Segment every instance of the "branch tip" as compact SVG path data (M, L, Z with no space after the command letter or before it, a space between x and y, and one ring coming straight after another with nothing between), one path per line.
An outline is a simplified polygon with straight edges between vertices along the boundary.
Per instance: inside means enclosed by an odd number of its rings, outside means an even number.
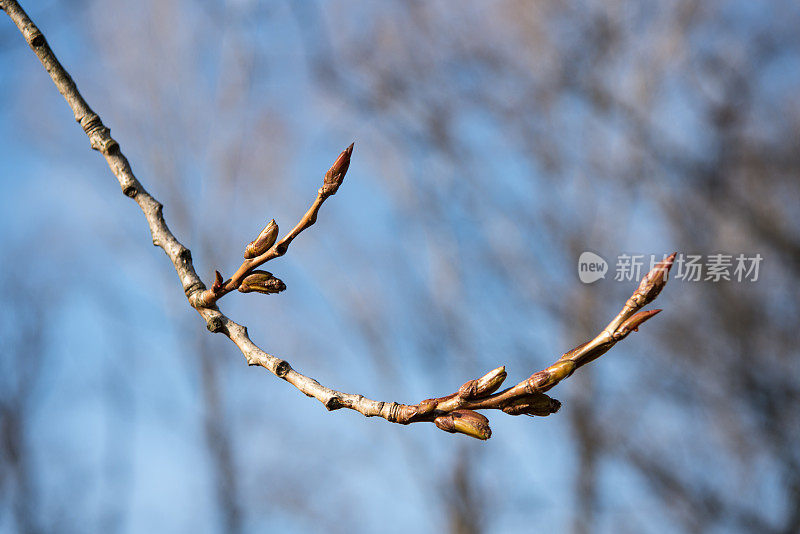
M642 279L637 289L631 299L635 308L640 308L653 301L658 295L667 283L669 273L673 265L675 257L677 253L673 253L654 266Z
M342 183L349 167L354 144L352 142L345 150L341 152L334 163L329 170L325 173L323 186L320 191L320 194L325 197L335 194Z

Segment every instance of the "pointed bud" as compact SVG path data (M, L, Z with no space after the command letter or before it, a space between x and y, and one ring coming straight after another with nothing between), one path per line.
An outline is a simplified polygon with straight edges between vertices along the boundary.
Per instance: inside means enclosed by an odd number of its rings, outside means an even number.
M244 278L238 290L243 293L256 292L267 294L278 293L285 290L286 286L281 280L275 277L271 273L264 271L256 270L251 274Z
M342 183L349 167L351 157L354 145L353 143L343 151L331 167L326 173L324 177L324 183L321 192L323 195L328 196L335 194Z
M510 415L517 415L546 416L556 412L560 409L561 403L557 400L550 397L542 393L536 393L520 397L515 399L502 408L504 412Z
M458 395L462 398L467 399L481 398L489 395L496 391L501 385L507 376L504 365L491 371L479 379L471 380L462 385L459 389Z
M213 284L212 285L212 292L217 293L222 289L223 282L223 278L221 274L218 270L215 270L215 279Z
M488 440L491 436L491 432L488 419L484 416L474 411L464 409L457 410L435 418L434 422L438 428L450 433L461 433L482 440Z
M654 309L656 310L641 311L635 314L624 322L617 331L615 338L621 339L626 336L631 332L638 331L638 327L646 321L662 311L661 309Z
M638 295L640 298L640 307L644 306L656 298L667 283L668 274L672 266L677 253L676 251L660 262L649 272L644 276L639 286L634 294L634 298Z
M256 239L247 245L244 254L244 259L250 259L259 256L268 250L276 242L278 231L278 226L273 218L261 232Z

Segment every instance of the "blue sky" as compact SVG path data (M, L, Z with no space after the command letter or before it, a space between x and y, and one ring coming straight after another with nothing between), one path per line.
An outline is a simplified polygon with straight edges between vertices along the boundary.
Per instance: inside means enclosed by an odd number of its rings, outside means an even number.
M561 237L514 214L537 214L560 204L583 226L574 246L613 258L620 252L658 253L681 249L677 238L665 230L658 200L669 184L656 173L635 185L600 183L585 174L587 160L623 158L628 148L612 119L596 118L579 98L557 101L566 166L552 183L544 166L531 165L501 125L471 108L456 114L454 129L471 165L451 162L417 140L397 146L391 114L357 115L309 72L306 31L287 4L233 3L227 26L190 3L178 5L188 16L139 16L139 7L113 2L93 4L78 16L51 4L24 3L88 101L109 126L145 187L164 204L168 224L193 254L197 270L206 281L216 267L227 275L237 267L239 250L273 216L285 231L298 220L339 151L355 140L353 161L341 191L324 205L317 225L299 237L288 254L269 267L290 289L270 299L232 293L220 305L233 319L246 324L254 341L330 387L375 398L410 402L445 393L497 365L507 364L511 382L521 380L576 344L578 324L562 323L546 304L589 296L600 302L590 328L600 330L634 288L608 279L590 287L577 283L575 253L562 251ZM0 98L15 105L0 107L0 198L2 274L8 281L23 276L45 294L38 302L49 312L41 330L46 341L28 431L45 519L81 531L106 531L109 523L126 532L217 532L220 525L203 425L203 394L198 352L208 350L218 362L225 425L231 434L246 530L317 531L440 531L447 522L440 494L464 448L473 456L490 532L528 532L532 522L554 532L569 530L578 465L569 420L570 400L585 388L608 395L597 402L607 424L611 407L626 404L626 385L647 370L648 336L658 334L658 319L593 365L587 381L568 380L553 392L566 405L555 417L531 419L490 414L494 437L482 445L426 425L403 427L342 411L331 413L261 369L248 368L231 343L205 332L203 321L188 306L166 257L151 245L144 219L74 122L67 107L11 24L0 23ZM657 530L663 511L630 467L613 458L601 461L602 532L624 523L635 531ZM679 87L665 86L653 117L680 143L703 148L703 127ZM641 431L682 434L684 408L655 401L638 406L659 422ZM229 100L222 97L249 60L254 66L246 90ZM669 311L686 301L675 283L658 300ZM220 186L230 153L242 167L230 186ZM600 156L583 152L601 132L612 150ZM442 205L429 211L414 184L423 183ZM787 68L774 73L775 90L796 85ZM470 189L464 169L500 186ZM492 82L464 74L457 87ZM453 316L428 314L427 298ZM458 329L462 344L447 342L447 328ZM188 76L176 67L182 59L195 67ZM379 341L371 343L364 325L378 329ZM165 162L157 158L161 146L173 147ZM697 407L697 426L712 417ZM735 20L746 19L739 4L735 3ZM618 200L630 192L635 208ZM0 530L12 528L7 513Z

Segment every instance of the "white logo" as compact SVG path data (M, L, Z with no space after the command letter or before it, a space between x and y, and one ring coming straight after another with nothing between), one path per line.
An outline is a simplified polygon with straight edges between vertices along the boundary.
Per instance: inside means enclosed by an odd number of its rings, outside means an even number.
M578 261L578 274L580 281L586 284L592 283L604 277L608 270L608 265L605 259L595 253L586 251L581 254Z

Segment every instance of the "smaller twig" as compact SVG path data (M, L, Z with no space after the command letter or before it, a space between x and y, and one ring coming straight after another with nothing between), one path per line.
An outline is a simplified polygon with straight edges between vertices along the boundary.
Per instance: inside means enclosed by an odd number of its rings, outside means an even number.
M639 286L616 317L594 339L570 350L549 367L532 375L527 379L498 393L494 393L505 379L507 375L504 367L497 368L480 378L463 384L456 393L443 397L425 400L415 405L399 405L395 421L402 424L427 421L433 421L440 429L450 432L459 432L481 439L487 439L492 435L487 419L473 410L498 409L511 415L546 416L557 411L561 403L544 393L569 376L578 368L598 358L661 310L638 311L643 307L654 300L666 284L668 273L672 266L676 253L672 253L644 276Z
M243 262L230 279L222 283L219 271L215 271L217 279L211 289L207 289L200 294L195 302L196 307L212 307L221 297L230 292L241 288L245 279L255 273L255 269L267 262L284 255L292 241L304 230L316 223L318 213L324 201L329 197L335 194L341 184L348 170L353 149L354 142L339 154L340 155L325 175L323 185L318 191L315 200L296 226L279 241L275 242L278 227L273 219L262 231L257 238L246 247Z

